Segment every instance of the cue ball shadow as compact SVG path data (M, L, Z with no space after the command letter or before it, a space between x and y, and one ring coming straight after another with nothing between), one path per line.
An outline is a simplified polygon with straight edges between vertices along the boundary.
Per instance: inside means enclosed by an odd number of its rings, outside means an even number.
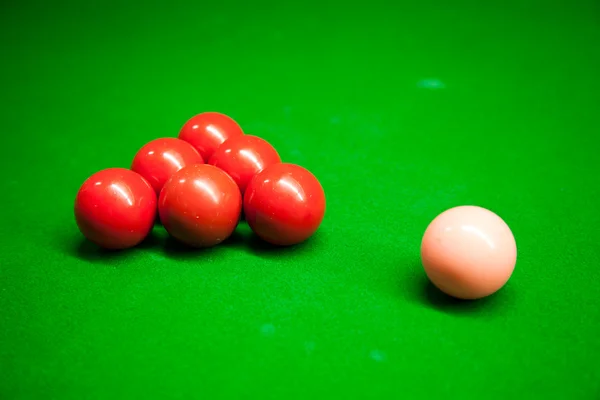
M484 298L475 300L463 300L452 297L444 293L435 286L427 277L420 262L412 262L410 269L410 273L405 273L401 278L401 283L400 287L402 294L410 300L446 313L460 315L472 315L476 316L481 314L499 311L506 303L510 294L506 287L494 294Z

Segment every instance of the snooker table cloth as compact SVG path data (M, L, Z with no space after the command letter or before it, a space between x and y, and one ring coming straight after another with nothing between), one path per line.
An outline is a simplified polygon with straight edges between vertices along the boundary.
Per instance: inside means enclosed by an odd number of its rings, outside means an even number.
M600 7L598 1L457 1L256 3L99 1L29 2L5 1L0 5L2 221L0 233L0 399L231 398L600 399L600 210L599 203ZM107 167L128 167L137 149L153 138L176 136L181 125L195 113L220 110L236 119L245 131L271 141L285 161L303 165L317 175L327 195L327 213L319 230L307 243L279 250L259 242L243 222L225 244L202 251L186 249L168 236L159 224L146 241L132 251L104 252L82 239L73 219L73 202L80 184L93 173ZM426 280L418 251L426 225L440 212L463 203L478 205L498 213L511 227L518 245L518 261L510 282L496 294L480 301L456 301L440 293Z

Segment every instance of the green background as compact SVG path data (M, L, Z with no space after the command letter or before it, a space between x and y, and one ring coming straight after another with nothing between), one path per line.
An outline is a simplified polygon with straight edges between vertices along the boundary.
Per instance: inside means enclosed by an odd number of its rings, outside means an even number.
M455 1L332 3L263 3L74 1L50 4L10 1L0 4L0 163L2 178L0 240L0 392L2 399L188 397L284 398L295 397L445 399L600 399L599 143L600 67L600 7L598 2L478 2ZM298 248L275 250L261 244L243 224L228 243L206 251L188 251L171 241L160 227L138 250L107 255L82 240L73 219L73 200L82 181L101 168L129 165L136 150L152 138L175 135L190 116L206 110L228 113L249 133L262 136L275 145L284 160L306 166L321 180L327 194L327 214L317 235ZM520 253L510 284L496 295L478 302L453 302L428 285L419 260L420 239L428 223L444 209L471 203L494 210L512 227Z

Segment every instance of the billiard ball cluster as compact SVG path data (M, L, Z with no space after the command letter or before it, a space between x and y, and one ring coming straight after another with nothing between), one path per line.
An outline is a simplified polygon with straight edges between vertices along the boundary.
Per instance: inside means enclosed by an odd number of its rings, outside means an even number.
M283 162L274 147L262 138L246 134L234 120L224 114L207 112L196 115L184 124L177 138L159 138L146 143L135 155L130 168L110 168L97 172L85 181L78 192L75 203L76 222L83 235L100 246L109 249L123 249L136 246L150 234L157 216L169 234L177 240L193 247L209 247L217 245L229 237L237 227L243 212L250 228L264 241L283 246L300 243L311 237L321 224L325 211L325 195L322 187L314 175L303 167ZM484 208L472 206L462 206L449 209L439 215L428 225L421 242L421 259L429 280L443 292L460 299L476 299L488 296L503 287L513 273L517 254L515 239L507 224L496 214Z
M155 139L144 145L135 155L130 168L110 168L95 173L83 183L77 194L75 202L75 217L78 228L87 239L106 249L124 249L133 247L140 243L151 233L157 217L171 237L189 246L203 248L218 245L232 235L239 223L243 212L249 226L260 239L275 245L286 246L300 243L312 236L321 224L325 211L325 196L322 186L313 174L301 166L283 162L274 147L264 139L244 133L240 126L229 116L214 112L205 112L192 117L183 125L177 138L172 137Z

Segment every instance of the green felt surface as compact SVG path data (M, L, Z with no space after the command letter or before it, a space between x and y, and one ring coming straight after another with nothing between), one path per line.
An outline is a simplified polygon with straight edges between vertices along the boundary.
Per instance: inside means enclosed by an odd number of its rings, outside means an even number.
M0 399L226 398L300 398L598 399L600 395L600 345L599 196L600 14L597 2L465 2L351 3L269 4L180 2L70 2L52 4L10 1L0 4L0 138L2 182L0 244ZM174 136L188 117L209 109L232 115L246 131L272 141L285 161L301 164L315 173L326 190L328 211L319 233L299 248L275 251L257 241L243 224L228 243L207 251L188 251L170 240L160 226L140 248L120 254L105 254L82 240L74 222L72 206L78 186L92 173L105 167L128 166L136 150L153 137ZM442 210L461 204L477 204L497 212L513 229L519 249L517 268L507 287L487 300L467 303L448 300L427 284L419 259L420 239L428 223Z

